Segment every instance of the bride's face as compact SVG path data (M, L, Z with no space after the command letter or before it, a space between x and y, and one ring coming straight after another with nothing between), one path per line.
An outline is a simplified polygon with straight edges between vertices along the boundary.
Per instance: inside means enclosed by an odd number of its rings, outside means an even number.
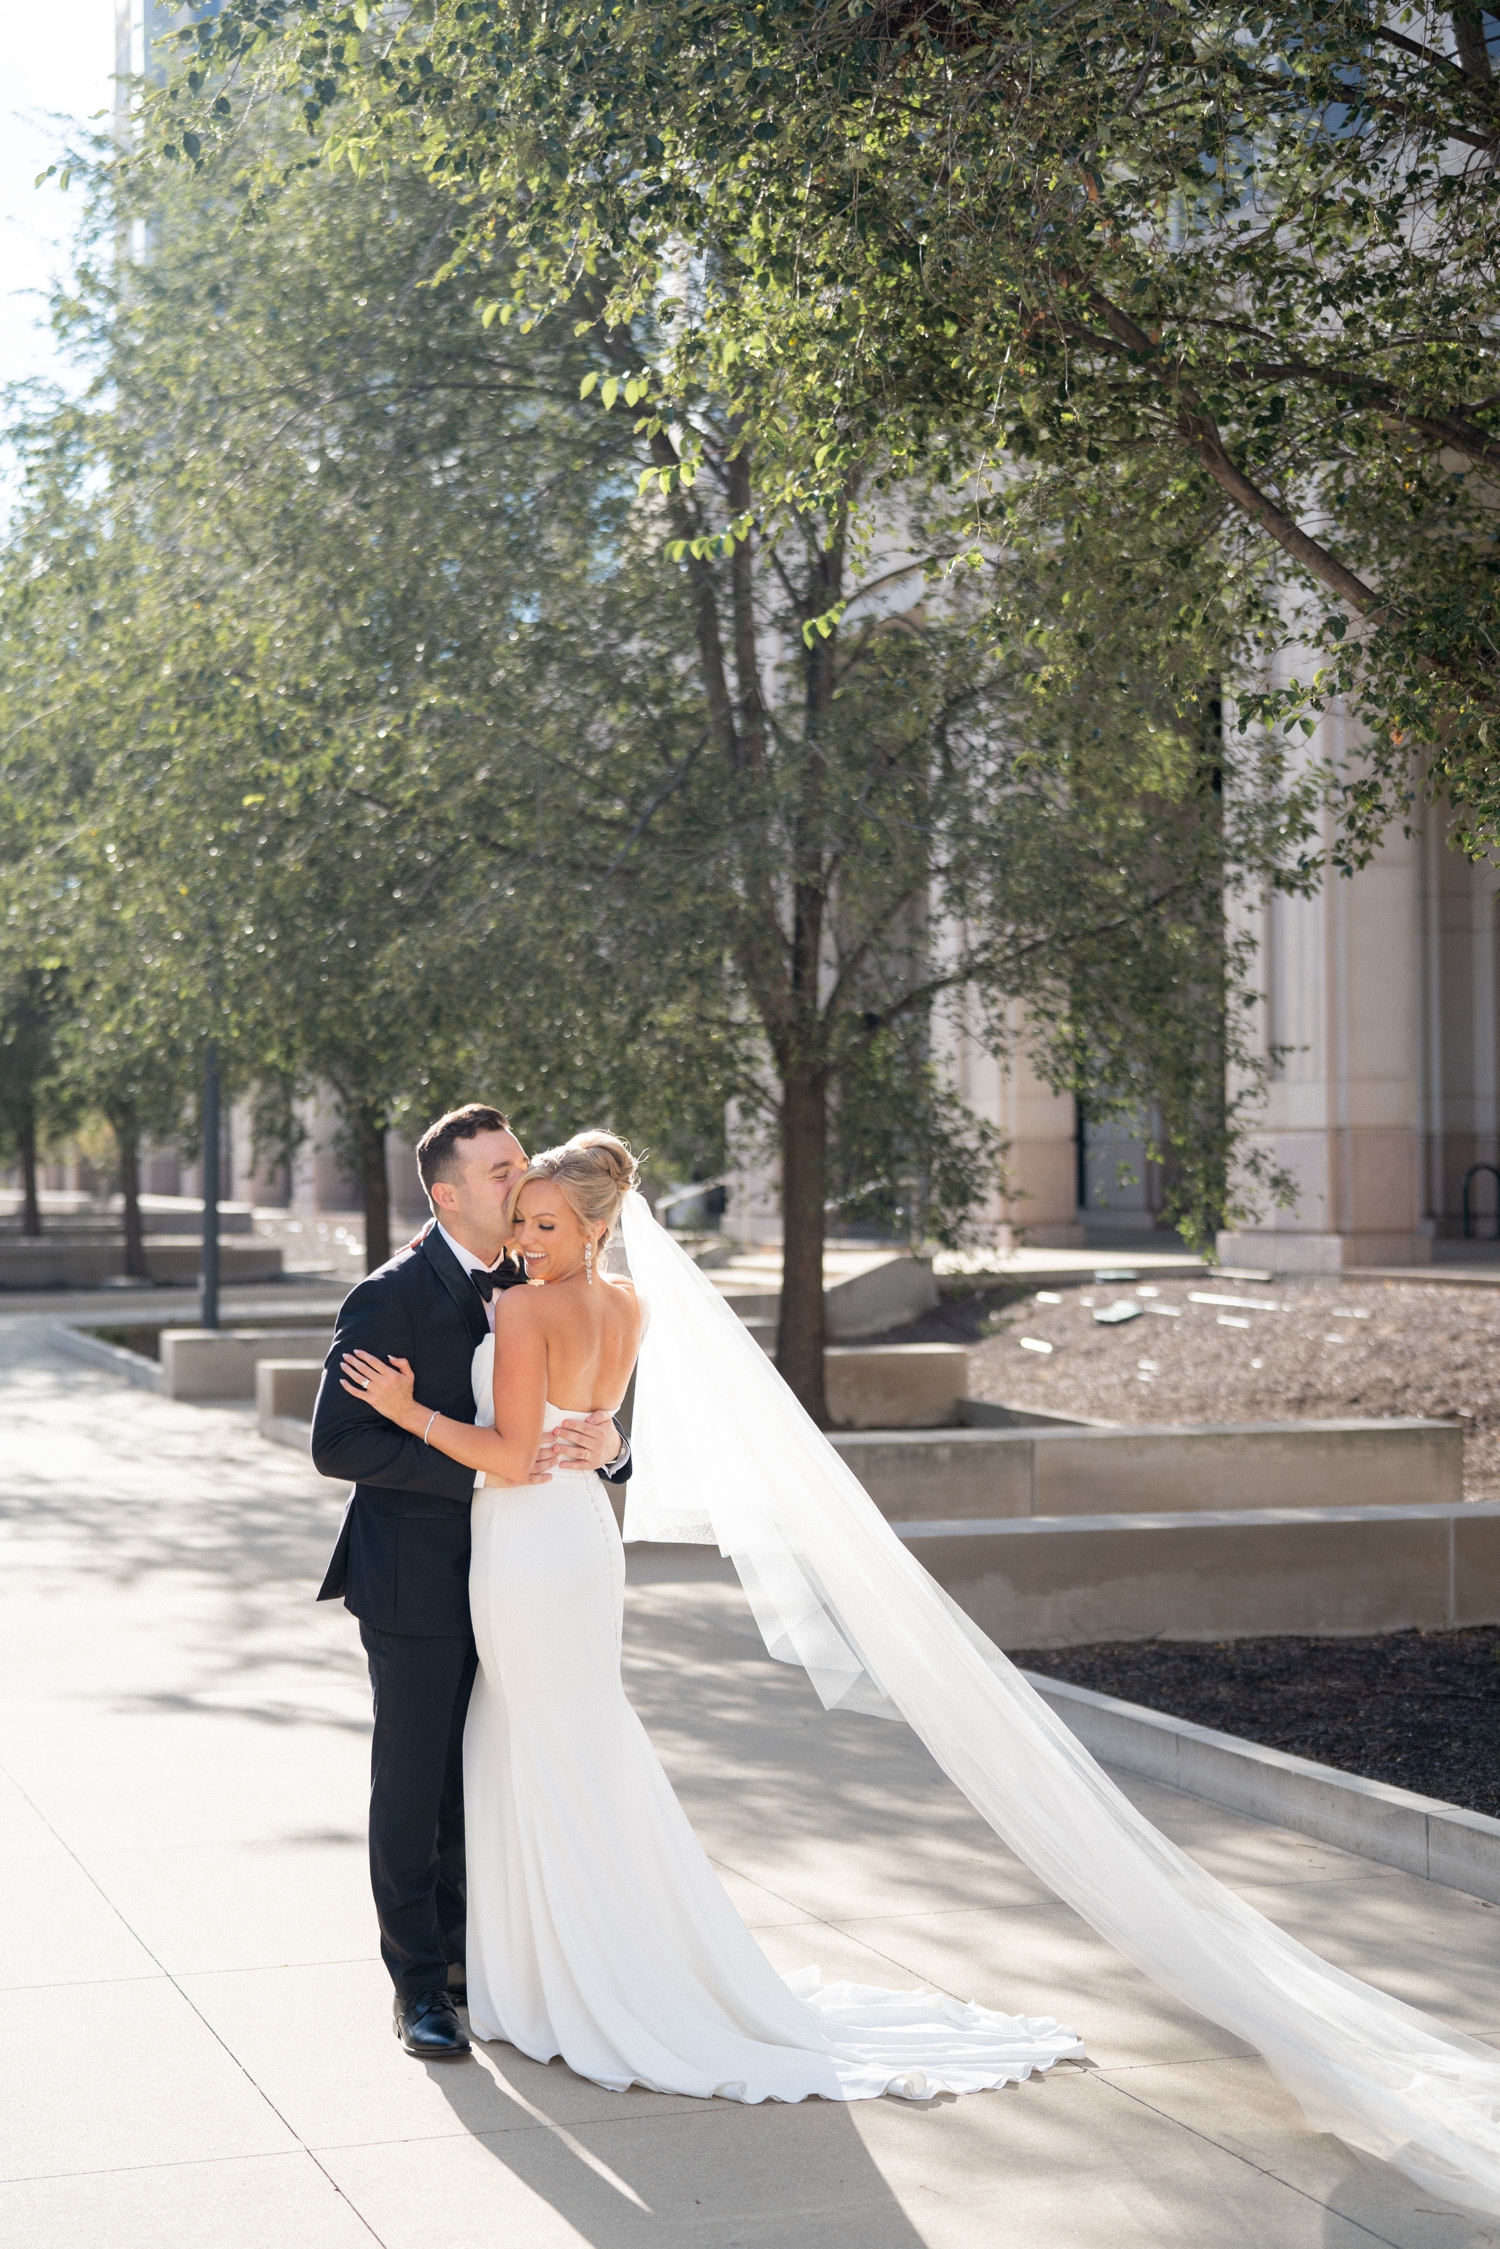
M514 1245L523 1259L529 1279L546 1281L564 1279L583 1267L586 1243L592 1239L556 1181L531 1181L521 1192L516 1203Z

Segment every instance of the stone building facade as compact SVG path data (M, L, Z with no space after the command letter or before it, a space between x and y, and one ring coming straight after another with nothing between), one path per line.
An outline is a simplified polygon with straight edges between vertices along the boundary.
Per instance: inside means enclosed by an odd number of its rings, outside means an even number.
M1437 1244L1463 1237L1465 1179L1474 1234L1494 1237L1500 1201L1500 1169L1500 1034L1497 1014L1496 869L1466 862L1447 845L1440 808L1430 808L1410 837L1395 831L1369 866L1348 879L1331 875L1313 898L1268 897L1251 910L1262 998L1254 1028L1270 1067L1268 1097L1255 1138L1298 1187L1295 1207L1263 1210L1257 1225L1219 1237L1225 1261L1310 1272L1428 1263ZM960 1090L1009 1137L1009 1193L995 1213L1037 1246L1057 1246L1154 1225L1161 1171L1140 1161L1142 1145L1079 1131L1075 1107L1040 1083L1021 1056L1005 1068L959 1038L953 1062ZM1135 1186L1118 1184L1121 1164L1136 1176Z

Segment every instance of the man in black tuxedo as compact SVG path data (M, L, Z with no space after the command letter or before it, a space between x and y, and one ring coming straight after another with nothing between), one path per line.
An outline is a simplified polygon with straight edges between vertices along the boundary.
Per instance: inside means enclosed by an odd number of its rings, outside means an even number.
M397 1427L341 1387L342 1356L357 1349L412 1364L417 1398L453 1420L475 1421L470 1362L493 1325L493 1294L525 1280L523 1268L505 1254L507 1196L528 1160L500 1110L473 1103L436 1121L417 1144L418 1169L434 1210L434 1224L353 1290L342 1305L314 1411L311 1448L318 1471L354 1484L319 1599L342 1597L359 1622L372 1682L375 1719L369 1832L371 1875L384 1959L395 1985L395 2028L408 2052L432 2060L460 2056L469 2049L454 2003L461 1994L466 1924L461 1738L477 1661L469 1608L470 1514L476 1475ZM615 1483L629 1477L629 1446L610 1416L599 1413L566 1422L543 1439L531 1481L545 1484L552 1467L596 1470Z

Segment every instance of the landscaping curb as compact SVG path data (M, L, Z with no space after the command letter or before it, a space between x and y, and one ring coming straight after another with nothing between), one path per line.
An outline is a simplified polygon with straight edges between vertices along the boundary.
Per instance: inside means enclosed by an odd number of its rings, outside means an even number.
M1363 1857L1500 1904L1500 1820L1254 1743L1038 1674L1022 1674L1099 1762L1158 1781L1214 1804L1301 1833Z
M159 1362L147 1360L140 1354L110 1343L98 1336L61 1321L50 1324L47 1338L70 1356L111 1372L135 1386L165 1395L164 1372ZM121 1324L128 1325L128 1319L122 1317Z
M310 1458L310 1422L285 1416L273 1416L258 1423L259 1434L265 1440L298 1452L305 1458Z

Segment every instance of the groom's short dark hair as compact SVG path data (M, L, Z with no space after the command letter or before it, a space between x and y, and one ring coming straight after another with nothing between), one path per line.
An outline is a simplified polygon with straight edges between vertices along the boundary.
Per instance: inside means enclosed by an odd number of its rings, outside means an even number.
M480 1103L469 1103L441 1117L428 1127L418 1142L415 1151L419 1173L424 1189L430 1194L434 1181L452 1178L461 1160L456 1153L458 1143L472 1139L482 1133L511 1130L505 1114L493 1106Z

